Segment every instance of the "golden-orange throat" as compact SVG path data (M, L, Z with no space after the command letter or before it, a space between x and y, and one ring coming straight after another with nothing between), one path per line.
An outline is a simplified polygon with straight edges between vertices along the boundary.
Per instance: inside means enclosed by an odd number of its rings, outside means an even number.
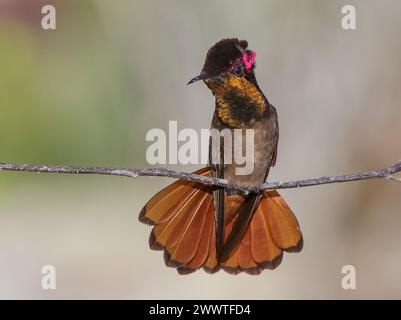
M204 82L212 92L216 99L216 114L222 122L232 127L243 127L253 120L258 120L264 112L266 108L266 100L256 85L244 77L239 77L228 73L215 78L207 79Z

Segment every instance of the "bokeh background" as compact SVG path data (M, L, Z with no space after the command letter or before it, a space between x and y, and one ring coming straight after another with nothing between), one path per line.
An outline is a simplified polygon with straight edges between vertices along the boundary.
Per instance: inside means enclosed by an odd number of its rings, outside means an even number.
M33 1L1 0L0 5L0 162L130 167L147 167L145 133L152 128L168 129L168 120L178 120L179 128L208 128L214 107L213 97L202 83L186 87L186 82L200 71L208 47L222 38L233 36L246 39L257 54L257 78L262 89L278 110L281 128L278 161L269 179L280 180L344 173L384 167L401 159L401 2L396 0L334 1L330 0L192 1L105 1ZM256 277L244 274L233 276L220 272L211 276L203 271L180 277L174 269L165 268L161 252L148 250L149 227L137 222L138 212L152 195L171 181L165 178L139 178L135 180L104 176L54 175L0 172L0 298L46 298L229 299L401 298L401 185L394 182L378 180L281 191L297 216L304 235L305 245L301 253L285 255L280 267ZM341 7L346 4L356 5L358 30L348 31L341 29ZM44 31L41 27L41 7L46 4L54 4L57 11L57 30ZM57 289L46 291L41 288L41 267L48 264L55 265L57 272ZM356 267L356 290L343 291L341 267L350 264ZM176 165L171 168L189 171L196 167Z

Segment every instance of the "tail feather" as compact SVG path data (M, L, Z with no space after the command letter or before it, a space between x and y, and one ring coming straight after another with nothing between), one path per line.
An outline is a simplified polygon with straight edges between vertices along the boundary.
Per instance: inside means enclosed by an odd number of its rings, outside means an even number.
M251 230L249 227L241 243L241 246L239 250L239 260L238 258L239 267L247 273L255 275L260 274L263 269L258 265L252 256L251 247L252 240L251 237Z
M266 215L262 210L260 204L255 213L249 229L251 230L251 254L254 260L260 267L268 269L273 269L279 265L281 261L282 255L282 250L278 248L275 242L274 242L267 222Z
M282 197L274 190L265 191L241 240L232 250L226 260L218 263L216 255L216 241L214 215L214 205L212 188L193 182L179 181L167 187L154 196L144 207L139 217L141 222L154 225L149 241L151 249L158 250L164 250L164 258L167 266L175 267L180 274L187 274L195 271L203 267L206 272L213 273L221 268L227 272L234 274L245 272L249 274L259 274L265 269L274 269L280 264L283 256L283 251L296 252L301 250L303 242L301 232L296 218ZM226 212L225 242L239 214ZM194 173L206 176L210 174L210 168L204 168ZM231 207L227 206L227 210Z
M265 214L272 237L278 247L286 251L293 252L299 252L302 248L302 236L298 222L295 216L283 198L279 194L276 190L271 190L265 192L260 204L261 209Z
M169 220L175 215L177 211L196 191L196 186L200 186L200 184L180 180L168 186L159 192L149 200L142 210L139 216L139 220L144 223L152 225L160 224ZM209 175L211 169L207 168L203 168L194 173L201 175Z
M241 272L241 269L239 265L239 258L240 248L242 243L241 241L238 245L234 247L230 254L228 258L221 262L221 263L223 270L229 273L233 274L237 274ZM231 219L226 226L225 231L225 241L227 240L228 236L231 232L234 224L235 224L236 217L234 217L235 218Z
M209 254L207 259L203 267L205 271L209 273L213 273L217 272L220 268L220 267L217 260L216 241L216 236L214 218L214 205L213 208L213 214L208 218L211 220L213 227L212 225L212 229L211 238L209 244Z
M212 240L212 234L214 234L214 209L213 202L211 199L211 203L205 215L206 218L202 229L201 238L198 248L195 254L191 260L185 264L186 265L181 266L177 269L180 274L186 274L191 273L204 266L209 257L213 255L209 253L210 249L210 244Z
M187 264L195 255L198 250L203 231L205 224L206 215L204 214L208 209L212 201L212 197L207 193L205 193L200 201L198 205L195 209L190 221L187 224L184 231L179 240L173 247L169 247L168 250L172 260L183 264ZM177 233L180 231L178 229Z
M197 189L187 200L175 213L171 218L171 219L163 223L156 225L153 230L154 231L154 235L157 240L158 245L169 248L174 247L177 243L185 234L186 229L197 212L197 208L199 208L199 204L203 202L204 196L202 189Z

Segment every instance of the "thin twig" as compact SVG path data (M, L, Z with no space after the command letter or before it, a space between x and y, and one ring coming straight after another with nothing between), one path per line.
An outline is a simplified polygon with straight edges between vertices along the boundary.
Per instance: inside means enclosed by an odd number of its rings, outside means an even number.
M19 164L4 163L0 163L0 170L11 171L17 171L41 173L78 174L86 174L109 175L128 177L135 178L141 176L154 176L174 178L182 180L197 182L204 184L217 186L244 193L257 192L269 189L280 189L297 188L327 184L381 178L394 181L401 183L401 178L394 176L394 174L401 171L401 160L394 165L381 169L335 176L326 176L281 182L267 182L261 185L250 188L240 188L223 179L202 176L190 173L181 172L164 168L139 168L135 169L125 168L95 167L83 167L61 166Z

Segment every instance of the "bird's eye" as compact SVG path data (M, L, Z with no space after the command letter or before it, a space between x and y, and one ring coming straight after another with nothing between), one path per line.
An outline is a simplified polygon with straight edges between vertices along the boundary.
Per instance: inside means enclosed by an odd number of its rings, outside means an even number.
M234 72L235 75L241 77L243 75L244 69L242 65L239 65L235 67Z

